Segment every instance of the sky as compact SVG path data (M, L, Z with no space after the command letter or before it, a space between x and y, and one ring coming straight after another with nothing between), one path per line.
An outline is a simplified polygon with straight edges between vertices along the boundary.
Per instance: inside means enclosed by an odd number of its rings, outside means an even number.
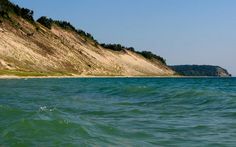
M92 34L99 42L110 43L119 43L128 47L133 47L137 50L148 50L165 58L169 65L191 64L218 65L226 69L236 77L236 0L65 0L10 0L16 4L34 10L34 14L35 20L41 16L47 16L54 19L70 21L76 27Z

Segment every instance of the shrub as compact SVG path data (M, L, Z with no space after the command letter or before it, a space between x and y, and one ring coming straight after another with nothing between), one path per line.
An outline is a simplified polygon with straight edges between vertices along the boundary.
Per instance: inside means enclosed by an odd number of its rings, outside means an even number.
M64 29L68 29L73 31L77 33L79 35L85 38L86 41L88 39L98 44L97 40L95 40L93 36L89 33L86 33L85 31L78 29L77 29L72 25L68 22L67 21L63 21L53 20L53 23Z
M135 49L133 47L130 47L126 49L129 50L131 50L129 51L135 52Z
M164 58L152 53L153 52L147 51L143 51L141 52L135 52L137 53L148 59L154 59L158 60L162 63L166 65L166 60Z
M51 29L53 21L51 18L47 18L46 16L44 16L40 17L37 21L38 22L49 29Z
M0 11L0 15L2 18L9 19L10 18L7 12L3 11Z
M128 50L134 52L143 56L144 58L149 59L155 59L166 65L166 60L163 58L149 51L140 51L142 52L137 51L132 47L126 47L119 44L107 44L103 43L99 45L103 46L101 47L108 49L116 51L121 51Z
M10 6L11 3L7 0L1 0L0 3L0 17L5 18L9 18L9 16L7 12L8 12L11 5Z
M20 12L20 16L25 19L31 22L34 22L33 14L35 13L31 10L26 8L20 8L22 9L18 12Z
M69 22L65 21L54 20L53 23L64 29L69 29L75 31L76 31L75 27L70 24Z
M116 51L122 51L126 49L127 48L119 44L109 44L101 43L103 44L99 44L104 48L109 49Z
M9 13L13 13L27 20L32 23L34 23L33 13L35 13L31 10L26 8L20 8L19 6L12 3L8 0L1 0L0 3L0 15L5 18L9 18Z

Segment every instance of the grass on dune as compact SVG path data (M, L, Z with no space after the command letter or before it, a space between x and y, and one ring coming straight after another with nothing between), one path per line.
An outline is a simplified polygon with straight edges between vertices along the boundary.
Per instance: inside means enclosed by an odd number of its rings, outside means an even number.
M26 76L69 76L69 74L59 73L53 73L55 72L48 73L32 72L24 71L8 70L0 70L0 75L4 75L17 76L25 77Z

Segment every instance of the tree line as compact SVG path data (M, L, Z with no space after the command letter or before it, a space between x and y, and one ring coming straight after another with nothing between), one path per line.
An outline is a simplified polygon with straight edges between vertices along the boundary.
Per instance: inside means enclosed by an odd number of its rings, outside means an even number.
M45 16L43 16L41 17L36 21L49 29L51 29L53 24L54 24L64 29L67 29L75 32L79 35L86 38L87 39L91 40L97 43L97 42L91 34L79 29L76 29L71 23L66 21L54 20Z
M155 54L149 51L137 51L133 48L135 47L126 47L120 44L109 44L101 43L103 44L99 44L104 48L109 49L115 51L121 51L128 50L134 52L143 56L144 58L152 60L153 59L155 59L166 65L166 60L162 57Z
M27 20L32 23L34 23L34 21L33 14L34 14L33 10L28 9L26 8L22 8L17 5L16 5L12 3L8 0L0 0L0 16L6 18L10 18L9 15L9 13L13 13L17 15L18 16L22 17L23 19Z

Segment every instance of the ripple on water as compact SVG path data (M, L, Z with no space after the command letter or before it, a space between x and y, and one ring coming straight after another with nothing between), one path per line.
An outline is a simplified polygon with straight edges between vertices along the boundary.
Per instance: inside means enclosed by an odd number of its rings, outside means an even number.
M195 79L169 78L150 78L130 79L126 78L112 79L102 79L39 79L17 80L0 80L0 146L97 146L234 146L236 143L236 99L235 95L236 85L236 78L228 79L201 78Z

